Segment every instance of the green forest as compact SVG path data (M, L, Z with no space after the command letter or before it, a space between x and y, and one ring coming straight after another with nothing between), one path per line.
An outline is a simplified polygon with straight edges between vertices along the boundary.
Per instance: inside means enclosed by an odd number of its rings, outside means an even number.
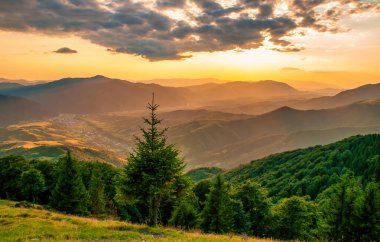
M144 120L146 127L141 129L141 136L136 137L136 146L128 159L128 163L121 169L104 163L80 161L73 158L69 152L57 162L37 159L28 160L20 156L9 156L0 158L0 198L42 204L45 208L70 214L103 218L116 218L138 224L147 224L151 226L173 226L185 230L199 229L207 233L230 233L241 234L263 238L272 238L286 240L377 241L380 235L380 135L355 136L330 145L314 147L276 154L226 172L213 168L203 168L184 174L185 163L177 149L166 141L166 129L159 129L160 120L156 113L158 106L153 102L148 107L151 115Z

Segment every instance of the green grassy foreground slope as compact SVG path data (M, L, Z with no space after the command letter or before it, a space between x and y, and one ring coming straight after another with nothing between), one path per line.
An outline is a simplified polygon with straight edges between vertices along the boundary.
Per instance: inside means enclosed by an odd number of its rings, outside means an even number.
M143 225L137 225L119 221L107 220L99 220L92 218L87 218L65 215L49 211L37 206L30 208L23 208L15 207L15 202L0 200L0 237L2 242L13 241L90 241L94 240L109 241L209 241L271 241L269 240L261 240L253 238L244 238L240 236L230 235L208 235L197 232L185 232L169 228L158 227L154 228Z

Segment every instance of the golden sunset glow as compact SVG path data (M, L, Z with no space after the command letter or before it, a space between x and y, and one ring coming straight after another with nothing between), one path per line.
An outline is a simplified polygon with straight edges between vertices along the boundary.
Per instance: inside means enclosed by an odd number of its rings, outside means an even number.
M284 81L315 81L333 84L343 87L353 87L365 83L380 82L380 24L380 14L367 12L352 15L339 20L339 24L347 30L337 33L311 31L306 29L302 35L295 35L284 38L303 48L299 52L283 52L272 50L270 43L258 48L229 50L208 52L203 51L197 52L188 51L183 54L193 56L182 60L151 60L132 54L111 52L105 47L80 37L73 33L59 34L40 33L35 31L23 31L1 30L0 35L0 77L11 79L42 80L51 80L69 76L92 76L98 74L121 79L136 80L189 78L214 78L222 80L245 81L271 80ZM167 10L166 14L172 18L185 19L186 15L182 11ZM76 50L77 54L60 54L53 52L62 47L66 47Z

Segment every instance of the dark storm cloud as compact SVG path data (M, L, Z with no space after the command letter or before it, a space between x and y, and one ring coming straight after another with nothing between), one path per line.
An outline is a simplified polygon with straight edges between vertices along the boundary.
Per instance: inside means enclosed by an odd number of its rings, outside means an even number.
M273 49L279 51L301 51L302 47L296 46L285 38L293 35L294 31L303 28L313 29L322 32L337 32L341 30L338 22L342 17L361 12L379 10L379 4L364 3L358 0L337 0L337 5L326 5L332 1L322 0L241 0L235 5L226 5L216 0L152 0L150 5L146 1L118 0L109 1L87 0L0 0L0 30L6 30L43 33L49 35L76 35L102 46L115 53L125 53L138 55L153 61L161 60L182 59L190 56L184 53L203 51L207 52L237 49L248 49L261 47L266 39L274 45ZM165 14L167 10L181 11L187 17L183 19L174 19ZM288 10L279 13L275 11L282 3L286 3ZM194 4L201 11L195 12L191 9Z
M67 47L62 47L55 51L53 51L54 53L63 54L74 54L78 53L78 51L71 49Z

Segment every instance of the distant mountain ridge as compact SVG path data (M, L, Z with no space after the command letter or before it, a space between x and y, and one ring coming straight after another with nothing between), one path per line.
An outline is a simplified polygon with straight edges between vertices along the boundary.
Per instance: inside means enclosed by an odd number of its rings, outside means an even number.
M24 97L45 105L52 110L63 113L94 113L123 111L140 109L144 108L147 102L151 97L153 92L158 93L160 100L160 104L166 107L181 106L186 106L187 102L187 97L183 94L187 91L179 88L162 87L158 85L138 84L116 79L112 79L99 75L89 78L65 78L57 81L20 88L6 93L11 95Z
M154 91L161 106L167 108L187 108L197 106L212 100L225 100L250 97L259 98L267 98L292 95L297 95L301 92L284 83L272 81L249 82L234 82L218 84L206 84L197 86L181 87L169 87L153 84L135 83L118 79L113 79L99 75L88 78L64 78L59 80L46 83L28 86L22 86L18 88L10 90L0 91L0 93L8 95L23 97L39 103L59 113L94 113L127 111L131 111L143 109Z
M240 98L258 98L256 99L278 97L284 96L300 94L300 92L286 83L279 82L268 80L263 81L253 82L230 82L217 84L215 83L211 83L202 85L186 87L190 90L197 93L202 99L209 100L224 100Z
M6 82L0 82L0 91L6 91L13 90L19 88L24 86L18 83Z
M376 84L368 84L354 89L343 91L339 93L334 96L328 97L323 97L311 99L294 105L294 107L298 108L309 109L325 109L338 107L361 101L380 98L380 83Z
M25 86L30 85L34 85L48 82L49 81L39 80L34 80L30 81L22 79L12 79L0 78L0 83L13 83L23 85Z
M16 123L23 121L30 121L36 119L46 118L55 114L50 111L45 107L37 103L23 98L3 95L0 95L0 112L1 116L0 121L0 125L6 125Z

